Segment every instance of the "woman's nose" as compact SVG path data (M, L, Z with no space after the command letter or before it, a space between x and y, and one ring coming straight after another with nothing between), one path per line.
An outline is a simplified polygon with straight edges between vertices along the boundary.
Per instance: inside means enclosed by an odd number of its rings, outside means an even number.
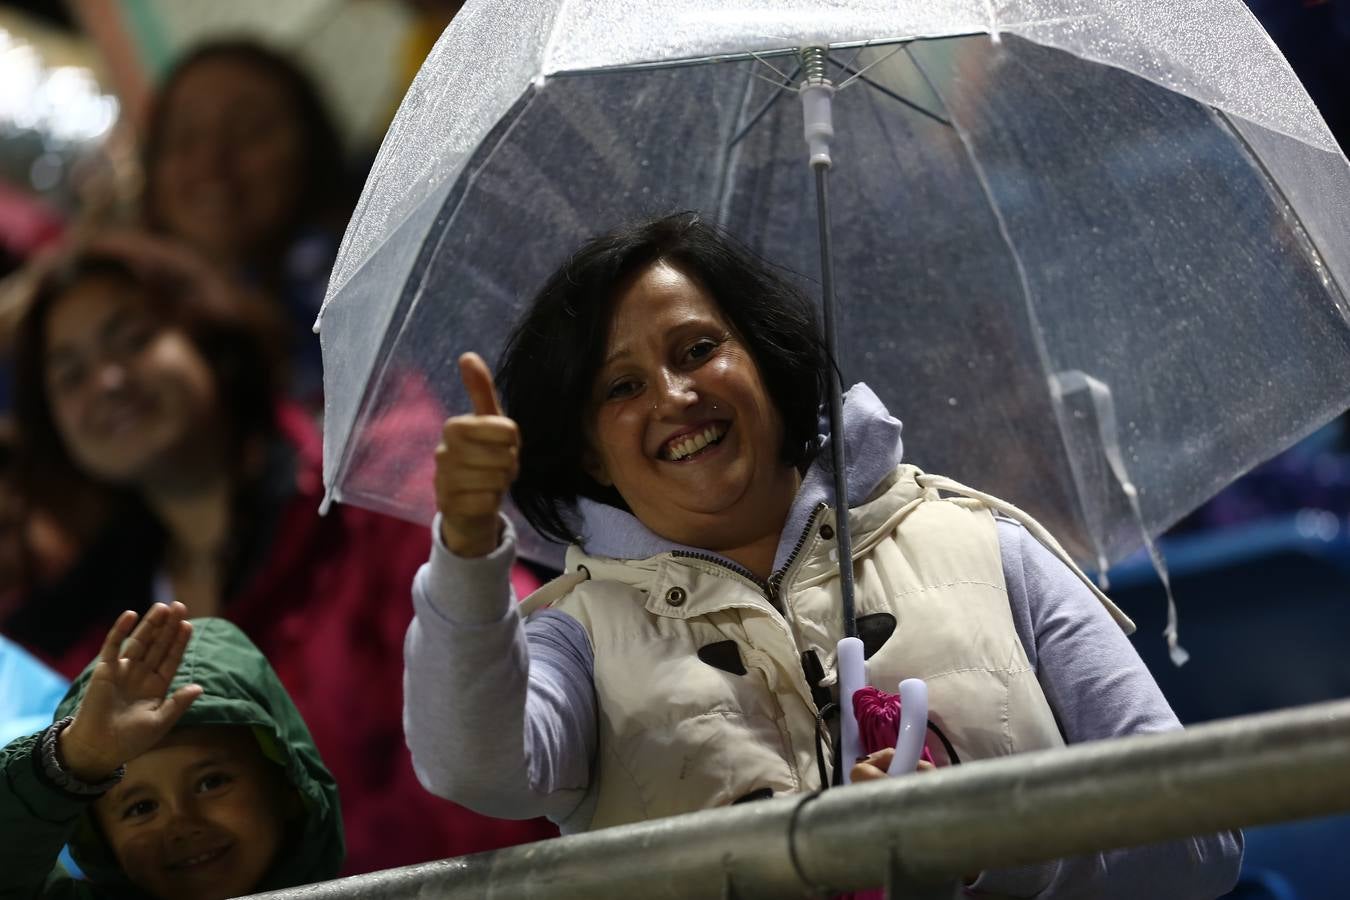
M127 372L125 364L119 361L109 360L100 365L96 372L96 387L101 392L113 392L121 390L127 382Z
M691 378L683 373L664 371L658 380L654 408L659 410L663 408L678 410L695 404L698 400L698 395Z

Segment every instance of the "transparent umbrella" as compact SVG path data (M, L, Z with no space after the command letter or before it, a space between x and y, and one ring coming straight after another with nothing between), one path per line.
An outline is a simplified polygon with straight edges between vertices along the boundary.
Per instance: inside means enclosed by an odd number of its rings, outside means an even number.
M523 303L579 242L624 220L679 209L701 210L819 294L822 275L815 188L802 135L802 48L825 48L823 75L835 85L830 208L842 383L867 382L905 423L910 461L1006 498L1041 519L1079 559L1102 569L1177 520L1231 480L1350 406L1350 229L1350 168L1285 62L1240 0L846 0L469 2L428 58L389 130L341 248L320 320L327 396L324 475L329 498L428 522L434 512L429 467L443 417L468 409L453 361L466 349L493 357Z

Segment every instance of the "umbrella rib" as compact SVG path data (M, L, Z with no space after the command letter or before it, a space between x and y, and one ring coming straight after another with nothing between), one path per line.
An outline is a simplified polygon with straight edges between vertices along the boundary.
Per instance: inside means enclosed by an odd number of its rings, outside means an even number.
M739 143L753 128L783 95L785 90L791 87L802 70L799 64L790 76L786 76L788 83L780 84L769 82L779 88L729 141L727 146L732 147ZM764 80L769 81L753 71L750 73Z
M907 47L906 43L899 43L890 52L866 65L860 70L854 72L853 67L866 46L860 48L848 64L841 64L831 56L830 61L851 73L851 77L838 85L837 90L842 90L861 77L870 69L884 62Z
M729 218L728 204L730 197L730 187L733 169L739 159L738 142L749 129L745 128L739 135L724 146L721 155L721 166L718 179L717 196L717 213L719 222L725 224ZM738 120L743 122L745 111L750 104L753 93L753 79L747 77L739 106L740 112ZM782 92L774 91L774 98L780 96ZM752 65L750 74L754 74Z
M771 70L785 82L790 84L792 80L789 76L770 63L761 55L753 50L747 50L748 54L755 60Z
M952 122L938 114L908 99L850 67L838 62L833 61L852 76L849 81L859 80L876 90L915 111L948 127L952 127Z
M870 39L860 45L844 68L855 66L863 52L875 43ZM840 88L844 87L841 84Z

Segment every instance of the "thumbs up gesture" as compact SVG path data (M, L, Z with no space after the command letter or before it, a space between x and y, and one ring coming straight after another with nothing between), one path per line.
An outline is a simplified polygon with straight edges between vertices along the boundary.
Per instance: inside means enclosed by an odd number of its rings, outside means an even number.
M459 360L461 378L473 408L472 414L451 417L443 426L442 440L436 450L435 490L438 510L441 514L441 537L448 549L460 557L481 557L493 552L500 540L498 515L503 498L518 473L520 440L517 424L502 413L489 369L481 357L474 353L465 353Z

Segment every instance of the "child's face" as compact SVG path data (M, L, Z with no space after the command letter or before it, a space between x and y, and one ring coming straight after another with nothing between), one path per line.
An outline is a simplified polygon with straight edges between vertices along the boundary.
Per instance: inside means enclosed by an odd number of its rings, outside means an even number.
M253 893L271 866L284 840L287 799L295 797L280 767L264 758L254 736L245 728L194 727L174 731L150 751L128 762L124 779L94 805L98 821L124 874L137 886L160 900L213 900Z

